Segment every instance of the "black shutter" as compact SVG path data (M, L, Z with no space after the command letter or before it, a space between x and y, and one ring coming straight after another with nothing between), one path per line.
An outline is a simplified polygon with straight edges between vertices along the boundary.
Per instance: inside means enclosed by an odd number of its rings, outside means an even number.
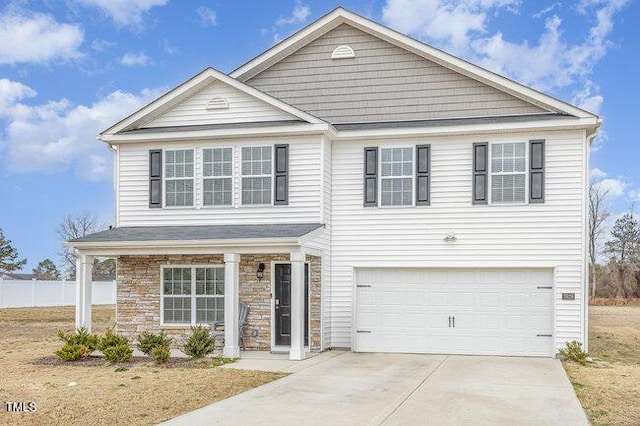
M274 147L275 152L274 157L274 177L275 181L274 188L274 205L288 205L288 163L289 161L288 156L289 144L279 144Z
M162 150L149 150L149 208L162 208Z
M488 143L485 142L481 143L473 143L473 186L472 190L473 194L473 204L488 204Z
M364 150L364 206L366 207L377 206L377 200L378 158L378 147L366 147Z
M532 203L544 203L544 164L545 140L529 140L530 154L530 161L529 202Z
M430 205L430 145L418 145L416 148L416 205Z

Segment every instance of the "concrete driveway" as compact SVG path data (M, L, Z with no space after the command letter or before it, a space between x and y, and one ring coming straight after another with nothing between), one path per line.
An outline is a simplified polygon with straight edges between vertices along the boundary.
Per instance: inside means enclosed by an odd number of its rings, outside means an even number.
M319 356L306 367L287 377L173 419L167 423L172 425L251 424L270 424L389 425L588 425L587 419L559 361L552 359L501 357L392 354L330 353Z

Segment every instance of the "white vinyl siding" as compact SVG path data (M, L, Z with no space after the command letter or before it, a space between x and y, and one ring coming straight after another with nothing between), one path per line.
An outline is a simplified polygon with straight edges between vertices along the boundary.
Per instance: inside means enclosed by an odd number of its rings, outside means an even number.
M263 146L259 147L242 147L242 205L271 204L272 184L272 162L273 146Z
M168 207L189 207L194 205L194 154L193 150L166 150L164 158L165 165L164 169L165 189L165 205Z
M252 138L180 143L176 142L125 144L119 146L117 159L118 185L117 198L119 226L174 226L188 224L195 225L222 224L309 223L321 223L321 174L322 166L319 162L320 155L320 136L300 136L295 137L261 138L259 142ZM203 151L217 146L233 149L233 165L232 176L235 187L231 206L223 208L196 208L203 205L203 179L195 179L195 206L191 208L173 208L149 209L149 149L195 149L196 176L203 176ZM264 146L268 144L274 145L280 143L289 143L289 204L285 206L261 205L242 206L241 201L240 189L241 183L241 148L248 146Z
M212 149L203 149L203 166L202 170L203 178L203 206L228 206L232 205L233 191L233 181L232 177L233 167L233 152L232 148L216 148Z
M161 300L162 324L188 324L192 325L201 324L210 324L214 322L224 320L224 266L167 266L162 268L162 293Z
M582 339L582 295L584 279L584 212L584 134L580 131L556 132L514 133L509 135L487 134L460 136L387 139L386 145L431 144L431 207L427 210L416 207L397 209L379 209L363 208L362 201L363 150L371 141L353 141L333 144L332 165L331 267L331 347L352 347L352 324L355 272L357 268L541 268L554 270L554 346L561 348L567 340ZM483 139L497 144L531 139L545 139L545 204L473 205L471 179L473 143ZM562 292L576 293L575 301L561 301ZM445 244L444 237L450 233L455 233L458 242Z
M527 143L523 142L509 143L494 143L490 144L491 150L490 159L491 157L491 202L495 204L502 203L526 203L527 160Z
M277 121L295 120L297 118L276 108L264 102L226 85L216 82L204 88L194 95L181 101L142 126L144 128L217 124L232 123ZM223 99L228 103L228 108L220 109L214 109L208 108L209 101Z
M409 147L407 148L381 148L381 159L380 163L381 177L381 206L408 206L413 204L413 148Z

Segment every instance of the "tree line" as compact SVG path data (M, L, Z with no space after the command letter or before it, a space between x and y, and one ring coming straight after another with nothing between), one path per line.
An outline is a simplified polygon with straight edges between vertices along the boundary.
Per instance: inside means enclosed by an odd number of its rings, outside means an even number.
M59 261L58 265L50 258L42 259L32 271L34 278L40 280L59 280L63 278L74 280L76 272L76 256L73 249L64 245L67 241L106 229L106 225L100 222L96 216L88 212L84 212L77 214L70 214L64 217L57 229L57 234L60 245L60 249L57 254ZM9 273L21 271L27 263L27 259L21 258L18 251L13 245L12 241L5 236L3 231L0 227L0 273ZM115 258L94 258L93 273L94 279L103 279L115 275L116 265Z

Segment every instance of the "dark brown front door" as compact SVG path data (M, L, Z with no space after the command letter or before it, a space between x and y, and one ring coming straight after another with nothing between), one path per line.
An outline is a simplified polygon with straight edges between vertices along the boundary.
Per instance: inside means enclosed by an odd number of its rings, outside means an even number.
M275 264L275 279L274 283L275 287L274 295L275 311L275 344L279 346L291 346L291 340L291 264ZM304 342L305 346L308 345L308 314L309 310L308 301L308 278L309 272L308 265L305 263L305 308L304 321L305 325Z

